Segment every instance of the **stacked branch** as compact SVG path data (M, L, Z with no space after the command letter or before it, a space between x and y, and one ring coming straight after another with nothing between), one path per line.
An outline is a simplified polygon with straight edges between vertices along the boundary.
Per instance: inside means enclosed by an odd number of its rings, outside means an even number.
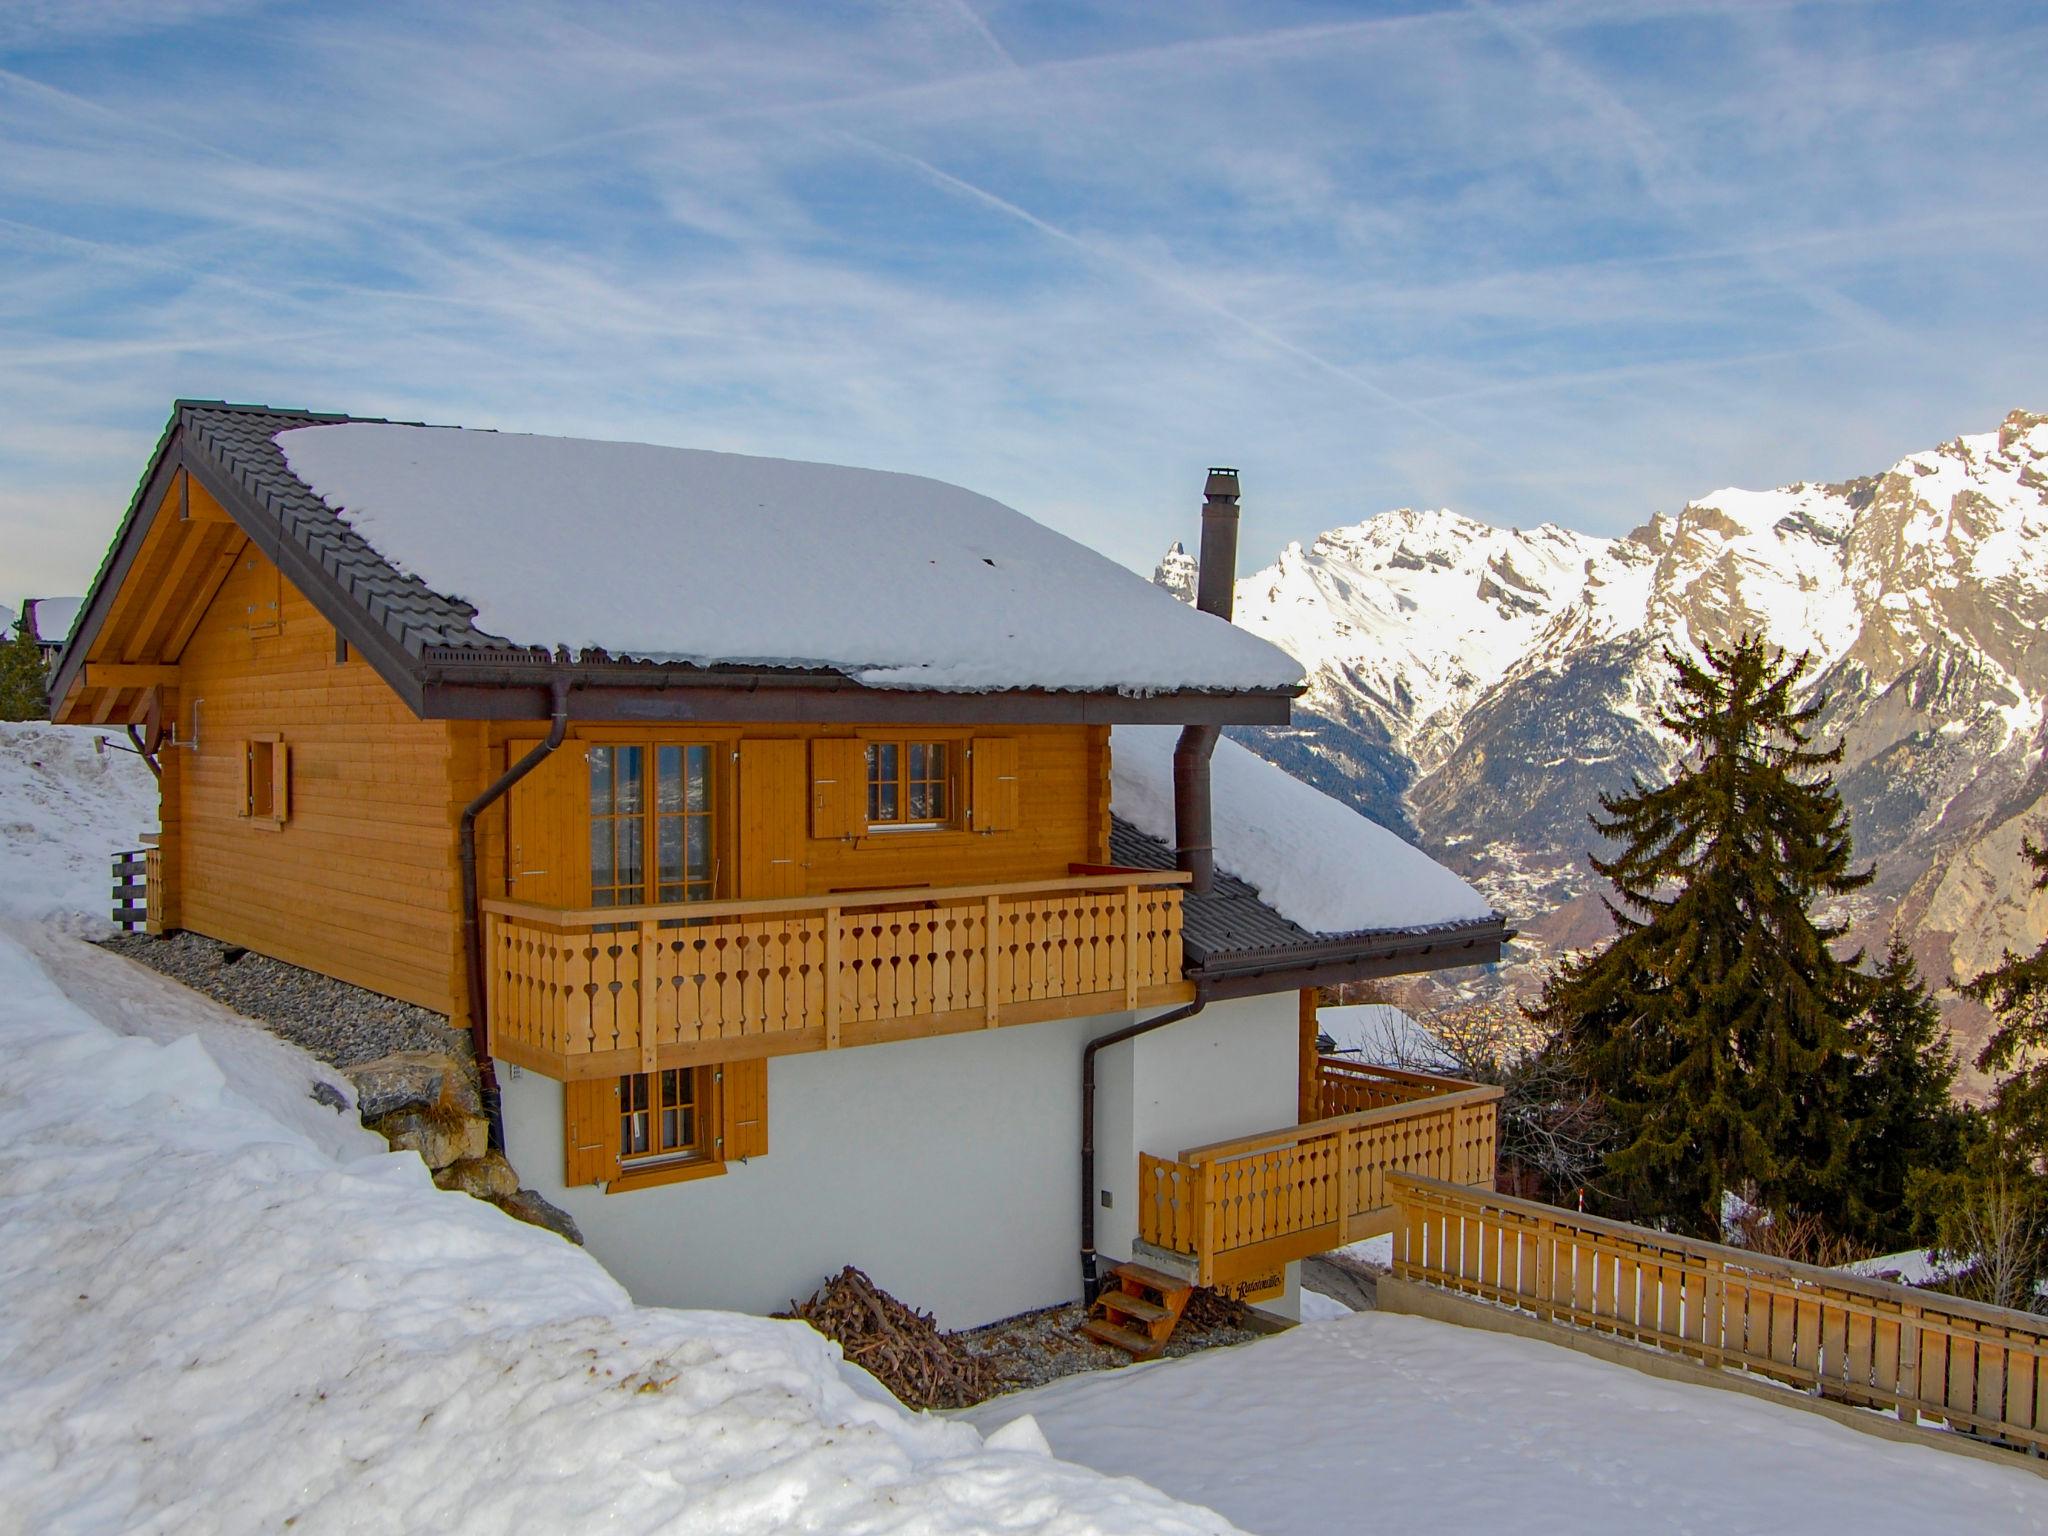
M997 1382L991 1365L939 1330L930 1314L919 1312L883 1292L861 1271L849 1265L806 1302L793 1302L786 1316L803 1321L839 1344L845 1357L869 1371L901 1401L912 1408L959 1408L979 1402L992 1394Z

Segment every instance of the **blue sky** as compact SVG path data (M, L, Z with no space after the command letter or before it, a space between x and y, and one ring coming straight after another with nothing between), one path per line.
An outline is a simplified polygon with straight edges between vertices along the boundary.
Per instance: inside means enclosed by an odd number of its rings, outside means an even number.
M343 6L202 0L0 0L0 597L83 588L176 396L224 397L501 428L638 439L920 471L988 492L1146 571L1169 539L1192 536L1207 464L1244 470L1247 571L1285 542L1396 505L1448 505L1492 521L1619 532L1710 488L1862 473L2023 406L2047 410L2048 12L2031 5L1536 0L1462 5L877 3Z

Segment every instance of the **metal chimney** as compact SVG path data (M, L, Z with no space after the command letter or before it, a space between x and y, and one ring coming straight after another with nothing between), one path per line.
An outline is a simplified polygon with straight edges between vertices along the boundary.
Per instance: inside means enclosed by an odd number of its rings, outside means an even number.
M1186 725L1174 751L1176 867L1191 874L1190 891L1200 896L1213 890L1214 878L1210 761L1220 731L1216 725ZM1240 486L1236 469L1217 467L1208 472L1202 518L1196 608L1229 622L1232 616L1238 534Z

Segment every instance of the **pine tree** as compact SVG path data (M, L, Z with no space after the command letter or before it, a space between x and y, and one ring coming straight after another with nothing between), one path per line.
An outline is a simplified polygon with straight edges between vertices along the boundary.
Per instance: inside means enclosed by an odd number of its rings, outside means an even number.
M1909 1178L1915 1170L1953 1170L1963 1156L1965 1114L1951 1097L1958 1066L1937 1006L1921 980L1914 958L1902 937L1894 935L1874 979L1874 995L1865 1013L1850 1026L1850 1047L1853 1065L1848 1112L1852 1125L1851 1175L1840 1198L1847 1226L1856 1237L1887 1250L1904 1247L1918 1236L1907 1203Z
M1962 985L1966 995L1989 1007L1998 1023L1977 1062L1981 1070L2009 1072L1998 1085L1992 1111L2006 1133L2024 1146L2032 1157L2048 1156L2048 1056L2042 1053L2048 1045L2048 938L2029 957L2006 951L2000 965ZM2036 889L2048 889L2048 846L2024 839L2023 852L2036 869Z
M13 635L0 646L0 720L16 721L48 718L46 669L25 613L16 623Z
M1606 1160L1607 1192L1637 1217L1701 1235L1718 1234L1722 1193L1753 1184L1767 1205L1837 1218L1849 1150L1847 1025L1868 1003L1872 982L1830 948L1845 930L1813 919L1814 902L1863 887L1871 873L1853 871L1846 812L1826 770L1841 752L1810 747L1808 730L1824 703L1796 704L1808 658L1786 661L1753 636L1726 647L1703 646L1701 662L1667 650L1677 701L1662 721L1685 748L1680 770L1668 785L1604 797L1595 828L1623 846L1616 857L1591 861L1620 898L1606 903L1618 931L1605 948L1561 967L1532 1011L1605 1099L1617 1127L1617 1144Z

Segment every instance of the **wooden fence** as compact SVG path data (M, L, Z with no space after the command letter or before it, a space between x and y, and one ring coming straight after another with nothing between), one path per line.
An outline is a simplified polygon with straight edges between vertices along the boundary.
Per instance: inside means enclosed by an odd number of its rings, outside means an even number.
M1445 1095L1478 1086L1466 1081L1418 1072L1370 1065L1339 1057L1323 1056L1319 1060L1317 1084L1317 1118L1332 1118Z
M2048 1318L1796 1263L1405 1174L1387 1180L1397 1210L1394 1274L1722 1367L1746 1370L1847 1403L1894 1410L1909 1423L1922 1416L2038 1450L2048 1444Z
M154 846L116 852L111 861L111 920L118 927L131 932L139 928L154 932L161 931L161 897L160 850Z
M562 1079L865 1043L1183 1001L1193 992L1183 978L1180 873L1143 871L983 887L893 890L832 897L560 910L501 900L485 901L488 1006L493 1053Z
M1437 1091L1373 1108L1183 1151L1177 1160L1140 1154L1138 1232L1142 1241L1197 1259L1199 1283L1246 1294L1266 1293L1286 1263L1392 1229L1388 1177L1405 1168L1462 1183L1491 1184L1494 1178L1498 1089L1436 1078ZM1393 1085L1398 1090L1418 1087L1409 1081Z

